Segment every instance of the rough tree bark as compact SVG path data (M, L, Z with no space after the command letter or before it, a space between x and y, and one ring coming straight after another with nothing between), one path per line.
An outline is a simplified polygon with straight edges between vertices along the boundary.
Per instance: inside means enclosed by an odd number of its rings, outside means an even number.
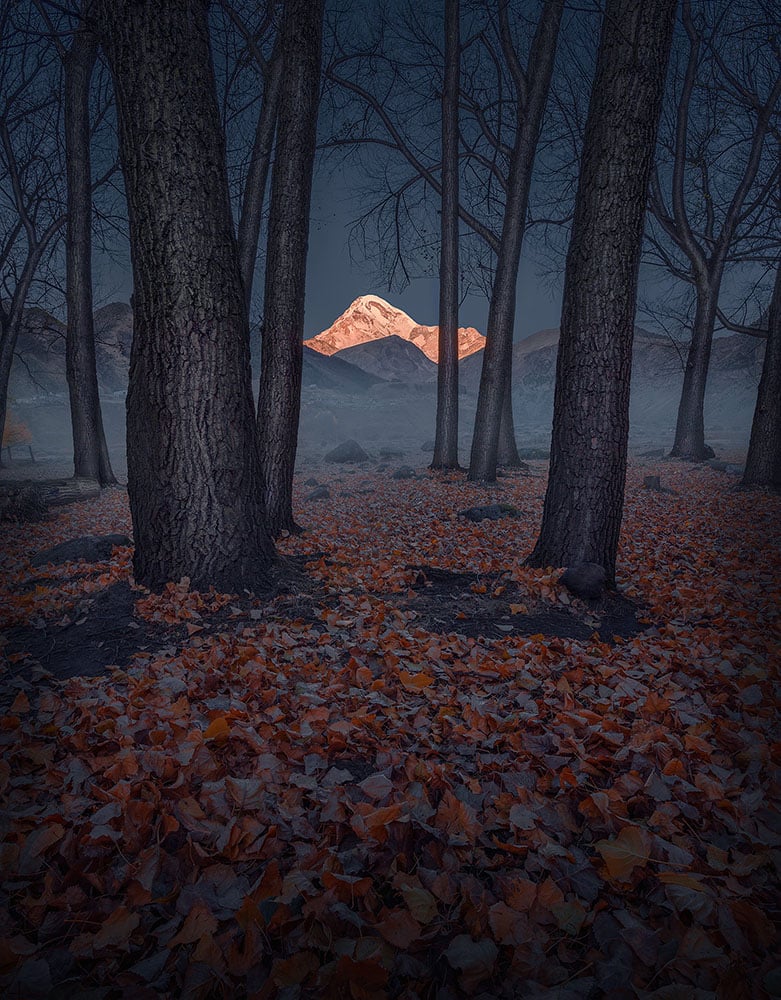
M459 270L458 162L459 140L458 117L460 54L459 0L445 0L445 69L442 99L442 171L440 280L439 295L439 338L435 448L431 464L432 469L458 469L458 352Z
M616 554L622 514L627 452L629 394L637 283L646 200L674 22L676 0L607 0L587 121L566 270L555 390L550 472L539 539L527 562L533 566L569 566L586 560L603 566L609 584L614 583Z
M153 589L188 576L194 588L214 587L231 592L264 586L275 555L263 508L259 459L252 401L248 324L230 208L225 155L208 34L206 0L99 0L97 6L103 42L114 80L118 114L120 154L128 200L134 284L134 331L127 402L128 487L135 540L134 570L137 581Z
M297 530L292 514L292 485L297 442L303 357L303 333L306 265L312 178L315 149L321 66L324 0L285 0L282 27L282 76L274 163L272 174L264 301L264 315L258 417L264 501L271 529L275 536L284 530Z
M91 251L92 219L92 186L90 164L90 134L89 103L90 81L97 54L98 38L82 20L67 51L61 46L65 86L65 123L67 207L66 248L66 291L67 313L66 346L66 372L69 394L74 451L74 476L99 480L102 486L115 484L104 431L97 376L93 313ZM86 4L84 14L89 14Z
M518 109L516 136L510 159L506 204L496 270L489 307L486 338L468 476L469 480L495 480L503 407L505 411L504 458L519 463L512 424L511 402L505 407L504 397L510 393L508 374L511 358L515 313L516 288L534 160L552 73L564 0L546 0L534 35L526 73L522 68L513 49L507 22L507 0L502 0L499 7L502 29L502 47L515 81Z
M759 386L748 453L743 477L739 486L743 489L768 488L777 492L781 491L781 265L776 274L768 321L768 328L762 374Z
M519 455L515 436L514 419L512 404L512 344L506 364L505 382L502 399L496 461L498 466L519 468L523 465Z

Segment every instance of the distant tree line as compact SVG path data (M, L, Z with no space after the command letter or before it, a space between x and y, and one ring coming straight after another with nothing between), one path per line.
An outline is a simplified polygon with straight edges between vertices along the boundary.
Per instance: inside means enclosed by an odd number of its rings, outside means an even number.
M4 422L14 349L33 290L63 282L67 316L66 352L76 475L114 482L101 421L92 319L92 238L110 222L119 194L125 199L134 284L134 329L127 406L128 489L134 529L136 580L155 589L186 575L197 588L256 589L267 583L280 531L295 531L292 492L300 404L305 282L312 178L317 145L365 170L369 199L355 232L392 284L424 270L440 275L440 314L435 469L458 469L458 309L467 286L479 286L489 297L488 323L468 477L491 481L499 465L518 463L511 388L518 274L525 238L532 230L564 264L564 293L555 391L550 474L533 566L598 562L613 583L626 473L630 375L640 267L660 267L682 290L680 316L691 328L673 455L692 460L706 458L703 406L713 334L722 323L767 341L743 487L781 487L781 308L778 272L781 84L778 29L771 0L608 0L592 9L560 0L373 4L370 20L334 10L326 25L325 0L208 3L198 0L5 0L0 9L0 200L0 428ZM727 276L759 287L761 322L751 323L723 293ZM249 325L261 312L263 329L259 399L252 399Z

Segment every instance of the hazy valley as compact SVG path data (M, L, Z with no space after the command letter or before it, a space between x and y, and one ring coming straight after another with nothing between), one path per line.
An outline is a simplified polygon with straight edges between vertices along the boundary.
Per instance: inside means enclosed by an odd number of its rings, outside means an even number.
M435 435L437 327L425 327L373 294L357 299L328 329L305 341L299 447L301 461L314 461L345 438L356 438L369 453L378 456L382 450L403 451L410 463L421 465L429 459L421 447ZM30 426L36 458L67 459L72 448L66 387L64 326L40 310L30 310L12 373L10 391L12 413ZM705 409L707 439L718 453L741 451L747 443L762 361L763 341L735 335L715 339ZM630 447L635 451L670 447L683 375L683 354L679 344L638 328L635 339L630 410ZM545 449L548 445L552 415L558 329L545 329L515 343L513 353L513 402L519 448ZM97 362L107 431L113 459L121 470L124 466L124 398L127 385L132 334L132 311L126 303L112 303L96 311ZM483 337L477 330L460 329L460 446L463 462L467 462L479 386ZM253 351L256 391L260 351Z

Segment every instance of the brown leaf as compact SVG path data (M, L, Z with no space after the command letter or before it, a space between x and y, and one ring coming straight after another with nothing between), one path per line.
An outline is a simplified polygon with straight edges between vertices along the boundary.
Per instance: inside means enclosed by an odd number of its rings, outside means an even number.
M610 878L620 881L627 881L636 867L645 865L650 855L651 837L646 831L638 827L628 826L623 828L615 839L598 841L593 845L602 855Z
M168 943L168 947L172 948L178 945L190 944L199 940L206 935L214 935L218 927L218 921L204 903L196 903L186 917L180 930Z

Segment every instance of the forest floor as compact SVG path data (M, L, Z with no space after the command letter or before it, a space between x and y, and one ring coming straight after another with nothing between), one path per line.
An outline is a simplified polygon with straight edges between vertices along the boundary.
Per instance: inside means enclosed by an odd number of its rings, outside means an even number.
M522 566L540 523L545 466L486 488L450 474L395 480L390 469L317 467L331 499L305 501L312 487L297 482L296 516L307 531L279 543L289 571L271 596L196 594L183 581L154 596L133 584L129 547L102 563L31 567L30 556L68 538L131 530L126 495L119 488L34 525L4 526L0 571L1 676L0 759L0 986L7 997L349 997L666 998L737 1000L781 995L781 817L778 695L781 658L781 497L734 492L734 478L708 468L661 462L630 469L618 567L619 591L598 602L580 602L557 583L560 569L532 570ZM517 507L521 516L472 524L458 511L497 499ZM657 472L676 495L643 490L641 476Z

